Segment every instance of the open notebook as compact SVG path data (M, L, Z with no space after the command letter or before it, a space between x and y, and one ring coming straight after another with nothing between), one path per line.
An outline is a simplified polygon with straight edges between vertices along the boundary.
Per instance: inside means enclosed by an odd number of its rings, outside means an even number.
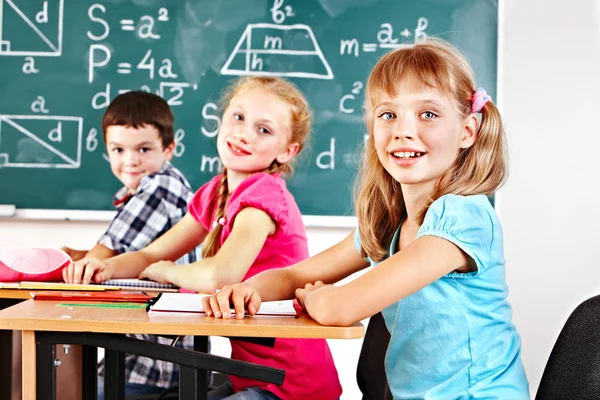
M149 309L149 313L156 313L156 314L168 312L189 313L204 313L204 311L201 299L208 295L203 295L192 293L161 293L154 304L150 305ZM292 300L284 300L282 301L277 301L263 302L256 316L286 316L295 317L297 314L294 308Z

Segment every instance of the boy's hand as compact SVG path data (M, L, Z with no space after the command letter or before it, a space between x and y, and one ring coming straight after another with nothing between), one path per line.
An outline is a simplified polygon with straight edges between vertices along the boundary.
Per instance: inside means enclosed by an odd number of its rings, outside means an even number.
M243 319L247 309L250 315L255 315L261 304L261 298L257 291L253 288L244 283L240 283L229 286L226 286L216 294L211 296L206 296L202 298L203 306L207 316L213 316L216 318L222 318L227 319L231 317L231 309L230 304L233 304L236 319Z
M61 248L61 250L68 254L72 260L73 262L78 261L85 257L88 251L86 250L78 250L70 248L65 246Z
M63 269L63 278L66 283L79 284L89 284L92 280L97 283L102 282L111 278L113 274L111 266L100 260L91 258L84 258L71 264Z
M159 261L159 262L152 264L142 271L138 277L140 279L149 279L156 282L163 283L171 283L168 277L168 273L171 268L177 267L175 263L171 261Z

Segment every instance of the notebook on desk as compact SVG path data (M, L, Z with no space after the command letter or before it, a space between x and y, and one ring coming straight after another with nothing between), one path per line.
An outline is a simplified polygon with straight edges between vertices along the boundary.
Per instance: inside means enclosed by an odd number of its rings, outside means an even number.
M187 293L162 293L157 298L155 302L149 306L149 314L174 313L205 313L201 299L207 295L203 294ZM279 316L294 317L298 316L291 300L284 300L282 301L274 301L262 302L259 310L255 316Z
M144 288L151 289L151 291L172 292L178 292L180 288L175 285L168 283L161 283L153 281L148 280L132 279L111 279L100 283L100 285L110 287L120 288L124 289L139 288Z
M81 301L104 302L123 302L144 303L149 302L153 297L141 292L131 292L119 290L109 290L107 291L94 291L90 292L86 291L39 291L30 293L31 297L37 300L74 300Z

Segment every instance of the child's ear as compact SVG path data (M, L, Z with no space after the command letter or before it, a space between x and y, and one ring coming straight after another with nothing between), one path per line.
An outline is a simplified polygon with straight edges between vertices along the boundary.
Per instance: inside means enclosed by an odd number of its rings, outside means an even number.
M173 142L165 148L164 149L163 151L165 158L166 161L170 161L172 158L176 144L173 140Z
M479 125L479 120L475 114L470 114L466 119L463 128L462 136L461 141L461 148L465 149L471 147L474 143L476 139L478 131Z
M288 162L298 153L299 147L299 143L295 143L288 145L282 153L276 157L276 161L277 161L281 164L287 163Z

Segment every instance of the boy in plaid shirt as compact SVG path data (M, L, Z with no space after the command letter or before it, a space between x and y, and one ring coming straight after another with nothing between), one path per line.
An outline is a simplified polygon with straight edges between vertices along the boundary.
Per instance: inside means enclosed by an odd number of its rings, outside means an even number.
M125 185L115 194L114 201L117 213L106 231L92 249L87 251L63 248L75 261L85 258L105 259L126 252L140 250L155 240L177 223L187 211L187 204L193 194L190 185L181 173L169 163L175 148L172 113L167 103L158 96L140 91L132 91L117 96L108 107L102 119L102 129L112 172ZM179 377L178 367L171 363L127 354L125 365L126 369L126 397L143 394L159 393L177 384ZM129 335L133 337L156 343L171 345L170 339L152 335ZM178 260L176 264L189 264L198 260L195 249ZM193 349L193 337L185 337L176 347ZM103 399L103 365L100 364L99 399Z

